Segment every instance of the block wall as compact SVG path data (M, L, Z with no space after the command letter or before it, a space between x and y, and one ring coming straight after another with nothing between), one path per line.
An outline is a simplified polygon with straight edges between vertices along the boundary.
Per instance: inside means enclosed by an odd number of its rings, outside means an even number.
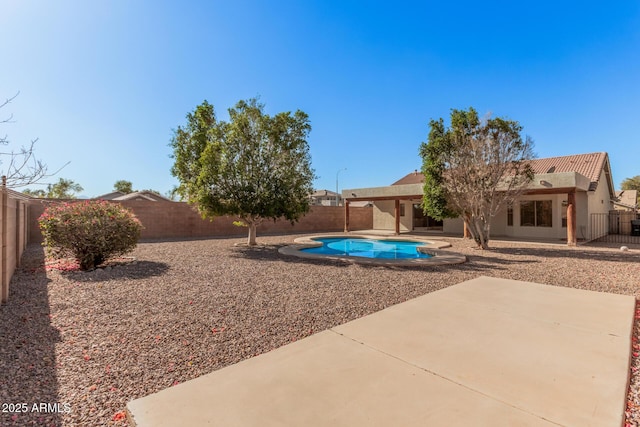
M211 221L207 219L202 219L200 215L192 206L182 202L157 202L142 200L132 200L117 202L133 211L144 227L141 238L146 240L215 237L246 236L247 232L246 228L233 225L237 218L229 217L218 217ZM279 220L275 222L266 220L259 226L257 231L258 235L287 233L305 233L343 231L344 227L344 208L332 206L312 206L310 211L296 223L292 225L287 221ZM31 202L29 207L28 242L42 242L42 237L38 225L37 220L49 203L57 203L54 201L39 200ZM373 228L373 218L372 207L350 207L350 230L360 230Z
M1 243L0 260L0 302L5 303L8 301L10 293L9 285L14 272L20 261L21 256L26 246L27 208L26 202L12 198L8 195L7 190L0 189L0 239Z

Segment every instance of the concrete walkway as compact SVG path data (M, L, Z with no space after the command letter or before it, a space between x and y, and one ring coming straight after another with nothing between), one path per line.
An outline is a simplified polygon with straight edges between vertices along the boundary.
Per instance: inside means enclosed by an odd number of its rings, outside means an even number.
M149 396L128 403L129 418L138 426L383 426L619 426L624 422L635 299L631 297L485 277L480 277L403 303Z

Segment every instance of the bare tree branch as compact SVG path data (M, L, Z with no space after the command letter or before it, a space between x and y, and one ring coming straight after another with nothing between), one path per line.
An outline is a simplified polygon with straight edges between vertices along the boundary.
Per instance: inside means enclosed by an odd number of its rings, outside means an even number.
M63 168L69 164L68 162L53 173L48 173L48 169L47 165L35 157L34 151L34 147L38 139L36 138L30 142L28 147L23 146L17 151L12 150L10 151L0 152L0 165L4 166L0 171L0 175L6 176L6 186L11 188L27 186L36 183L44 178L50 177L56 174ZM0 103L0 109L6 106L14 100L19 94L19 91L13 96ZM0 119L0 124L12 123L13 115L11 114L6 118ZM8 135L0 137L0 145L9 145Z

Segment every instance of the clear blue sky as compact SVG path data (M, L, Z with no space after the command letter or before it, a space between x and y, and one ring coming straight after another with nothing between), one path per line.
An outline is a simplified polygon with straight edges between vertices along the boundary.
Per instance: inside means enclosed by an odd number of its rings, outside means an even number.
M449 116L450 109L476 108L481 114L488 113L517 120L534 140L538 157L608 151L616 187L625 178L640 174L640 3L636 1L591 2L433 1L400 2L350 1L196 1L62 0L58 1L0 0L0 100L21 92L11 105L0 110L0 119L13 113L15 123L0 126L16 148L38 137L37 154L52 170L70 161L58 176L76 181L86 188L82 195L94 196L111 191L116 180L127 179L138 189L170 190L176 183L171 175L170 140L173 128L185 123L185 115L205 99L214 105L221 119L236 101L259 95L269 114L300 109L309 114L313 128L309 140L317 188L334 190L340 168L340 189L387 185L422 165L417 150L427 136L429 119Z

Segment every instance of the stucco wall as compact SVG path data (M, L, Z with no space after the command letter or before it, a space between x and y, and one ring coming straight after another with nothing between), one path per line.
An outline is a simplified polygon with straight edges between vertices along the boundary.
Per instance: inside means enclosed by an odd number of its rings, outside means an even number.
M443 233L452 234L456 234L462 236L464 231L464 221L460 218L448 218L443 220Z
M504 235L514 237L522 237L548 239L559 239L566 238L567 232L567 228L562 226L562 204L563 200L567 200L567 194L546 194L544 195L528 195L520 197L514 204L514 210L513 227L506 226L506 212L504 216L505 230ZM552 204L552 227L521 226L521 220L520 203L526 201L543 201L546 200L551 200ZM577 206L577 210L581 209Z
M373 208L373 227L371 228L382 230L395 230L395 201L391 200L383 200L381 201L375 201ZM413 203L409 201L400 201L401 205L404 205L405 215L400 217L400 231L408 231L412 230L413 218Z
M605 173L601 171L600 181L595 191L587 193L588 203L588 213L597 213L604 214L613 209L613 205L611 202L609 190ZM587 236L591 236L591 224L587 217Z
M588 240L590 233L590 222L589 213L588 196L589 198L588 192L576 192L576 238L580 240Z
M246 228L233 225L237 218L229 217L219 217L212 221L202 218L190 205L180 202L156 202L144 200L131 200L117 202L133 211L144 227L141 239L189 238L236 236L244 236L248 233ZM344 207L326 206L312 206L310 212L292 225L287 221L265 221L257 229L258 236L265 234L344 231ZM350 230L373 229L372 207L350 207ZM38 218L42 213L47 205L53 201L31 201L29 220L29 242L42 242L42 237L37 222Z
M507 213L506 208L501 210L493 219L491 225L491 235L497 237L501 236L548 239L567 239L567 228L562 226L562 202L568 200L568 194L549 194L547 195L526 195L515 201L513 216L513 226L507 226ZM552 227L533 227L520 225L520 202L529 200L552 200ZM593 196L588 196L586 192L576 192L576 230L578 239L587 239L589 230L589 217L588 204ZM443 227L443 232L463 235L463 220L457 219L445 219Z

